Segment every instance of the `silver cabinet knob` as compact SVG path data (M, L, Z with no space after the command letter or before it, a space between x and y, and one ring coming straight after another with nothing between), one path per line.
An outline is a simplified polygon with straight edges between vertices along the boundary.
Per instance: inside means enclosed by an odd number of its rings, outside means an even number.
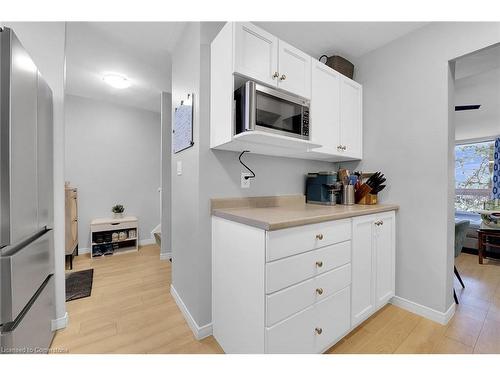
M344 151L348 148L344 145L342 148Z
M322 295L323 293L323 289L322 288L318 288L317 287L316 292L318 295Z
M321 240L323 240L323 234L319 233L321 234L317 234L316 237L316 239Z
M323 266L323 262L321 261L317 261L316 264L317 267L319 268Z
M317 327L316 329L315 327L315 332L319 335L323 334L322 333L322 328Z
M272 76L273 79L275 79L279 77L279 74L276 70Z
M381 220L377 221L376 220L375 225L379 226L382 225L383 225L383 221Z
M286 75L284 74L283 73L279 79L282 81L284 81L286 79Z

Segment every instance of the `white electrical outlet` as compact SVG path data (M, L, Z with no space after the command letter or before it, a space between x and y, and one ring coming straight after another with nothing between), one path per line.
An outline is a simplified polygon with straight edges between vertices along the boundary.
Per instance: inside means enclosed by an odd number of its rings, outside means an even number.
M177 174L178 176L182 175L182 161L177 161Z
M243 172L241 174L241 188L250 188L250 178L246 178L244 177L249 177L253 175L251 173Z

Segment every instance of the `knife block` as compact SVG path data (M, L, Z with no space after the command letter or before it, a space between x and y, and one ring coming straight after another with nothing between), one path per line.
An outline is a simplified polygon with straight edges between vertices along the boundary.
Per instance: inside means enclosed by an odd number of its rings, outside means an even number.
M370 205L374 205L378 203L377 194L367 194L363 197L362 197L358 204Z

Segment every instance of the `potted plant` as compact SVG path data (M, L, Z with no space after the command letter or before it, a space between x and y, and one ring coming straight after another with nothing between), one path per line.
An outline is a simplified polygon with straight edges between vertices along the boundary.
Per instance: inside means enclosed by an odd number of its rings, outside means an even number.
M113 217L116 219L123 218L124 216L124 206L120 204L117 204L112 207L112 209Z

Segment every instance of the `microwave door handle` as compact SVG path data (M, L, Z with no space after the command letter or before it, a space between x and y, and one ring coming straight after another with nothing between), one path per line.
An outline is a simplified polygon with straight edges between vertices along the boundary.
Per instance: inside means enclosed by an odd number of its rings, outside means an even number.
M245 85L245 105L246 109L245 118L245 131L251 130L255 130L256 122L256 83L252 81L248 81Z

